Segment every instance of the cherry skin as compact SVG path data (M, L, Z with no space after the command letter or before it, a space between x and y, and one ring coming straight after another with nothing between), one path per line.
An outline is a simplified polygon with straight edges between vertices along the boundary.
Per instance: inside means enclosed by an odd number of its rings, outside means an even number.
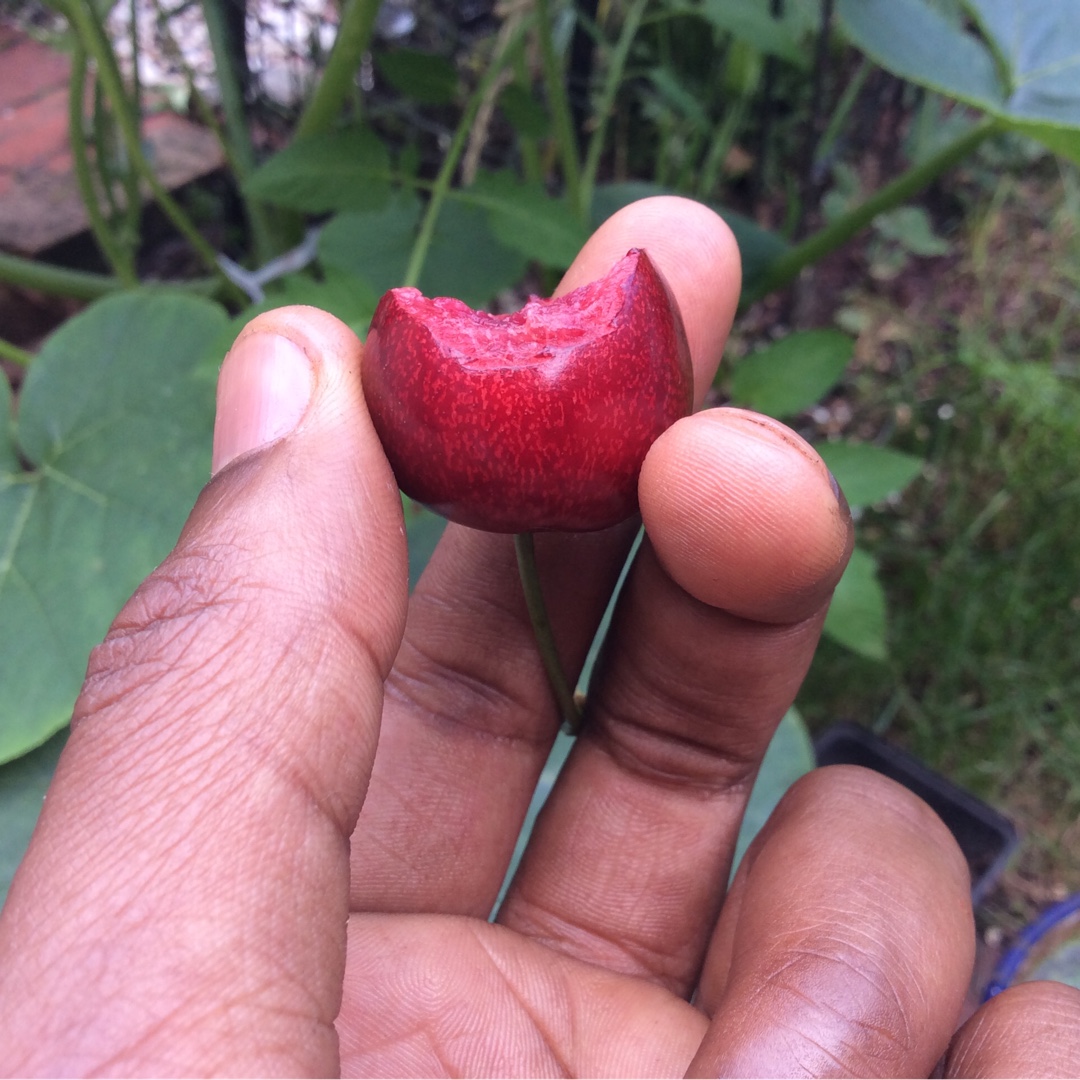
M363 353L362 384L372 420L402 491L453 521L486 531L514 533L543 530L587 531L609 527L637 512L637 479L646 453L657 436L692 409L692 369L681 315L666 284L643 249L633 249L603 278L553 300L532 299L517 313L497 316L473 310L454 298L427 298L411 287L385 293L374 315Z

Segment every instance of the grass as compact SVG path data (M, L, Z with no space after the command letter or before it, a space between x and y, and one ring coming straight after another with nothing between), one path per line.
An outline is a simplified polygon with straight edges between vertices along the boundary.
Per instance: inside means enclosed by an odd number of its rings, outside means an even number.
M932 766L1005 810L1022 826L1028 841L997 903L1017 920L1063 892L1080 889L1080 230L1080 186L1075 173L1055 168L1023 179L1005 178L968 218L967 233L956 246L966 255L919 271L935 279L904 302L870 295L853 298L872 330L860 350L866 361L851 385L856 425L894 430L893 443L926 456L929 466L896 509L867 514L860 524L862 542L877 552L890 604L891 657L885 666L858 660L836 648L823 646L804 691L803 710L817 725L846 716L887 731Z

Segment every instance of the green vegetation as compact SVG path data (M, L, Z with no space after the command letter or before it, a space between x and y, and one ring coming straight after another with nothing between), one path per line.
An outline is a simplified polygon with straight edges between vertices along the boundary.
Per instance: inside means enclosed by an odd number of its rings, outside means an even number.
M190 105L221 137L240 213L216 234L236 238L218 252L199 228L192 202L159 186L138 139L146 89L126 82L94 0L55 0L77 71L71 103L73 161L106 273L0 256L0 281L91 301L34 355L24 342L0 342L0 355L19 367L14 395L0 384L0 764L0 812L12 826L0 840L0 878L24 841L89 652L132 587L167 551L205 473L214 371L233 334L257 310L295 301L326 307L363 334L380 292L405 282L481 305L510 290L550 288L592 227L631 199L675 191L713 204L734 228L746 268L741 316L716 393L785 418L816 443L859 513L859 546L829 615L825 642L800 704L813 726L848 717L890 732L939 769L1011 810L1032 837L1016 876L1018 896L1069 884L1060 856L1080 868L1080 662L1080 368L1080 186L1080 15L1073 0L782 0L670 0L604 5L598 22L575 3L517 4L488 33L391 45L373 36L376 0L344 0L338 41L296 115L252 118L232 57L222 0L200 2L222 85L217 115L191 84ZM200 279L151 287L139 282L138 190L150 197L190 248ZM425 511L409 509L415 572L439 527ZM356 89L355 72L370 51L377 92ZM96 422L110 402L122 407L124 427ZM568 78L585 80L581 97L567 93Z
M1046 161L999 179L971 210L954 247L964 255L907 272L926 276L918 287L924 299L905 310L893 299L853 298L852 309L865 315L865 367L850 381L856 423L896 430L895 442L928 459L922 478L910 486L898 506L864 516L859 537L880 559L890 610L889 659L885 665L864 663L825 644L802 696L803 711L816 726L846 716L897 736L929 764L998 805L1006 807L1026 832L1027 844L1010 880L1012 900L1019 908L1044 903L1057 891L1080 888L1080 580L1080 190L1075 172Z

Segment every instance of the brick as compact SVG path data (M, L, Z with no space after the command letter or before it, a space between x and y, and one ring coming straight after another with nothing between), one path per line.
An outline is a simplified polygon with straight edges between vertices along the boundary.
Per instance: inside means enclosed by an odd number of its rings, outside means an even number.
M22 104L49 90L66 87L70 68L68 57L32 40L23 40L3 51L2 71L0 71L0 109L6 106Z
M18 170L43 163L68 144L68 107L66 90L54 92L8 112L0 117L0 166L10 170Z

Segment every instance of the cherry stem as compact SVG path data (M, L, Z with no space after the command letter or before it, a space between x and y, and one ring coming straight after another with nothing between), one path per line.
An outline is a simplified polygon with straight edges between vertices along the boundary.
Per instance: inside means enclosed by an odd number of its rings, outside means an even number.
M581 711L569 684L555 645L550 621L540 585L535 555L534 537L531 531L515 534L515 547L519 571L526 603L540 655L550 684L563 718L564 729L568 734L576 735L580 728L582 720Z

